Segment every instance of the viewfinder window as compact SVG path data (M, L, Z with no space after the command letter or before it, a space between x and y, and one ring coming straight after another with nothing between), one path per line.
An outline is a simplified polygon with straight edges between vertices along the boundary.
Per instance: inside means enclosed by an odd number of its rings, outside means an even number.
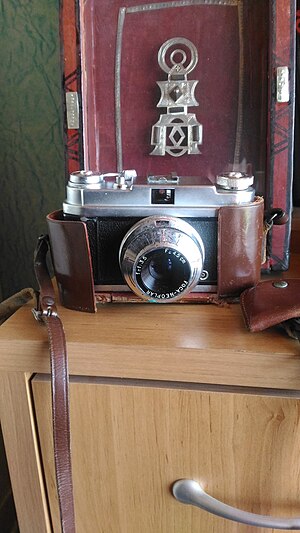
M175 196L175 190L173 189L169 189L164 188L160 189L152 189L151 198L151 203L154 204L174 204Z

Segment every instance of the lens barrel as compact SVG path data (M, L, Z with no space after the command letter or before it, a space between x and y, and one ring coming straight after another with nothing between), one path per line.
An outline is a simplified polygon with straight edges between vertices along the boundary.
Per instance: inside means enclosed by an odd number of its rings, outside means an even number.
M120 268L126 282L133 292L142 298L152 302L165 303L179 300L190 291L198 282L202 272L204 260L204 246L201 238L197 231L187 222L175 217L161 216L151 216L141 220L128 231L121 244L119 254Z

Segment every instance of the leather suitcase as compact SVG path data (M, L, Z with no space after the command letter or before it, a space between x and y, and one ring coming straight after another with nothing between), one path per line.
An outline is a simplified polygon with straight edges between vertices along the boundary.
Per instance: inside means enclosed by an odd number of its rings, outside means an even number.
M61 7L61 31L63 46L63 78L66 107L66 174L84 168L106 172L134 168L139 175L160 174L174 172L179 175L191 175L213 179L221 172L235 170L253 173L257 193L265 197L266 210L279 207L290 213L292 208L292 192L295 74L295 0L178 0L159 2L124 0L63 0ZM167 153L162 156L152 156L151 131L164 111L157 107L160 91L157 82L165 81L168 76L159 65L158 52L162 44L173 38L191 40L198 53L198 61L188 78L198 82L194 93L199 106L190 108L203 128L203 140L198 154L185 154L177 158ZM274 226L269 237L269 254L264 270L287 270L289 262L290 223L283 226Z

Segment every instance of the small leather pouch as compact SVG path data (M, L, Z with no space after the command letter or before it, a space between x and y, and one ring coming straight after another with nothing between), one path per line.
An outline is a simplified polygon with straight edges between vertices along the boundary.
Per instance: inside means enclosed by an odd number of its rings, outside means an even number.
M253 287L244 291L241 295L240 300L243 313L247 328L252 332L261 331L272 326L281 325L290 336L299 340L300 336L300 279L274 280L264 281Z

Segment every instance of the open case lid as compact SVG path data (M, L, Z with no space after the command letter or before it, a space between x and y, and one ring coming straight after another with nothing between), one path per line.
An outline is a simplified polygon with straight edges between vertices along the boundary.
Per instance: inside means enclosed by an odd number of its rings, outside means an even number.
M156 2L121 0L63 0L61 14L61 28L64 50L64 80L68 113L66 123L67 173L83 168L106 172L134 168L141 175L175 173L179 175L190 175L209 178L214 181L216 174L236 169L254 174L257 193L264 195L267 209L277 206L291 212L292 162L294 116L295 0L185 0ZM270 258L267 268L287 269L290 228L289 224L272 229ZM178 123L176 111L183 101L182 108L189 117L186 122L194 125L194 153L188 154L185 149L188 127ZM167 69L192 62L194 66L182 77L177 77ZM190 88L188 104L183 93L183 82ZM164 101L165 107L157 107L163 93ZM161 143L160 136L165 134L167 139ZM165 155L152 155L153 150ZM159 49L165 45L162 51L158 60ZM77 117L77 100L80 112Z

